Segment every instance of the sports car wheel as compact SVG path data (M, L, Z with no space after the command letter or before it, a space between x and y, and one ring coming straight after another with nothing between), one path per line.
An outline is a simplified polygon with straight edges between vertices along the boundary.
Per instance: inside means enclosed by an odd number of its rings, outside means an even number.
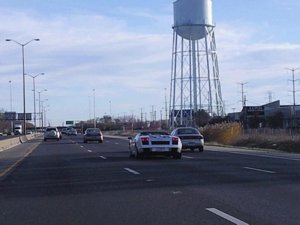
M175 158L173 159L181 159L182 155L181 153L177 153L176 154L175 153L173 157Z
M136 150L136 155L134 156L138 159L142 159L143 158L143 154L138 152L138 150Z
M131 150L129 148L129 157L132 158L135 156L133 155Z

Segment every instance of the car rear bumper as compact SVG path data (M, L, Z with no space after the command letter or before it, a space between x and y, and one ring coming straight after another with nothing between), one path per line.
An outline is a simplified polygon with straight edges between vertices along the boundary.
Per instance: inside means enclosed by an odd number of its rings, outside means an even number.
M44 139L59 139L59 137L57 136L45 136Z
M193 148L195 148L204 147L204 141L182 141L182 149Z
M177 153L181 153L181 148L173 148L175 147L171 148L170 147L166 148L160 147L155 147L153 148L142 148L140 152L141 153L147 155L172 155Z
M98 136L87 136L89 137L84 137L84 141L103 141L103 138Z

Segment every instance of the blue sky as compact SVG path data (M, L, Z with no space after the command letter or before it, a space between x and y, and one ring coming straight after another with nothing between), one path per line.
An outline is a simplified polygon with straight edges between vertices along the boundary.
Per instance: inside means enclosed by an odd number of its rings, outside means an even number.
M10 110L9 93L9 80L12 80L13 100L13 111L22 112L22 80L21 47L11 42L4 42L7 37L23 43L34 38L40 38L41 42L31 42L25 49L26 73L34 75L42 72L46 75L36 78L36 91L48 89L40 95L48 106L47 119L54 125L60 125L67 120L86 120L93 115L92 105L93 89L95 89L96 103L96 116L100 117L111 112L113 116L134 114L139 115L141 107L149 115L153 104L158 112L164 107L165 87L169 92L170 77L173 15L172 5L173 1L154 0L150 1L132 0L125 1L109 0L86 1L76 0L54 0L50 1L30 0L24 1L18 0L0 1L0 109ZM245 89L249 106L268 103L268 93L272 93L272 100L281 100L281 104L292 104L291 72L284 69L288 67L300 68L300 13L300 2L296 0L241 0L213 0L214 20L216 24L216 38L219 61L221 86L227 113L241 109L241 88L238 82L247 82ZM26 107L28 112L33 112L32 78L26 77ZM296 78L300 78L300 71L296 71ZM300 96L295 99L300 105Z

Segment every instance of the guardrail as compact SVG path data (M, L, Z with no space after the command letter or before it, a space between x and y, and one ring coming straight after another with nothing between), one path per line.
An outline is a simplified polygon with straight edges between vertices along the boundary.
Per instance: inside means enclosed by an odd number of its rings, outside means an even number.
M0 141L0 152L16 146L29 140L33 139L36 136L33 134L29 134L31 135L23 135L13 138L11 138L3 140Z

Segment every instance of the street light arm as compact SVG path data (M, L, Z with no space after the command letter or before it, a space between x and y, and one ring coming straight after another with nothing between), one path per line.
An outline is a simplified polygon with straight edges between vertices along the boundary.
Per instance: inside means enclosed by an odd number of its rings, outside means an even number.
M45 75L45 73L40 73L35 75L27 74L28 73L24 74L33 78L35 78L39 76L40 75Z
M25 46L30 43L34 41L40 41L40 39L36 39L38 38L34 39L33 39L29 41L22 45Z
M288 67L284 68L287 70L294 71L300 70L300 68L286 68Z
M21 43L13 39L6 39L6 41L10 41L14 42L19 45L24 47L25 46L33 41L40 41L40 39L36 38L37 39L33 39L29 41L24 44Z
M22 46L24 45L19 42L12 39L6 39L6 41L10 41L14 42L19 45Z

